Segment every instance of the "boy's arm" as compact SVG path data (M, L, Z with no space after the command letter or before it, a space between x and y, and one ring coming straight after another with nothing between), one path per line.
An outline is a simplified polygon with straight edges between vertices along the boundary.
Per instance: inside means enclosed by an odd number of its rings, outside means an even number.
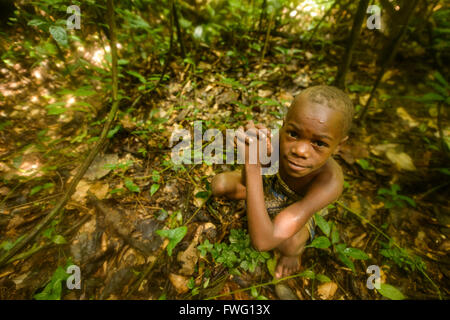
M317 176L311 184L304 198L287 207L278 214L272 222L267 212L264 201L263 186L262 182L261 169L259 165L245 165L245 172L247 197L247 211L249 230L253 245L260 251L267 251L273 249L296 233L304 226L314 213L336 200L342 192L343 188L343 175L340 166L332 159L330 159L323 171Z

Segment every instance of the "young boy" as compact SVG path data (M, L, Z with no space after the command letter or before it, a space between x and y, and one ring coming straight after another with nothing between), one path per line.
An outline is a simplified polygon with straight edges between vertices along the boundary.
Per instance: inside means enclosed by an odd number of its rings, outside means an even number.
M262 176L259 158L254 165L249 160L249 145L260 139L267 139L268 146L271 146L270 135L263 135L264 126L249 122L246 127L247 133L237 134L237 147L245 151L246 156L244 170L221 173L214 177L212 183L212 191L214 196L224 196L230 199L246 199L249 232L254 248L260 251L276 249L281 253L275 272L275 278L285 277L298 271L301 264L301 255L308 239L314 237L314 222L312 217L316 212L323 213L327 206L339 197L343 189L343 174L339 165L332 157L338 150L339 146L347 140L353 114L352 102L345 93L335 87L325 86L315 86L302 91L294 100L289 109L279 133L279 172L273 176Z

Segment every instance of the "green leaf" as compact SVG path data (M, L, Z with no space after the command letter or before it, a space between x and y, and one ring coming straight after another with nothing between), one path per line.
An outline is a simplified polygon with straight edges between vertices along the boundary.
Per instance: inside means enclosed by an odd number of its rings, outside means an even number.
M331 244L328 238L324 236L321 236L314 239L311 244L310 244L305 247L311 247L323 249L328 248Z
M138 73L134 71L127 71L127 73L139 79L140 82L144 84L147 82L145 77Z
M426 102L444 101L445 99L444 97L436 93L428 93L419 98L421 101Z
M316 279L323 283L326 282L330 282L331 280L330 278L325 275L321 274L317 274L319 275L316 275Z
M316 275L313 271L308 269L301 273L301 276L309 279L315 279Z
M201 245L197 246L197 249L201 251L200 252L201 256L205 257L207 253L210 252L214 245L210 244L208 239L206 239Z
M354 259L362 260L366 260L369 259L369 256L363 251L359 249L353 248L347 248L343 250L343 254L350 257Z
M49 282L43 290L43 291L35 295L34 294L34 299L39 300L60 300L62 291L62 281L65 281L70 275L65 271L69 265L73 263L69 260L64 268L60 266L56 269Z
M135 184L133 182L131 179L126 178L124 182L126 187L131 191L134 192L138 193L140 192L140 188Z
M156 233L162 237L166 237L170 240L167 249L168 254L171 256L173 248L182 240L187 232L187 226L183 226L181 227L169 230L157 230Z
M119 131L121 127L120 125L116 125L113 129L109 130L108 135L107 133L107 138L111 138Z
M188 282L187 285L188 288L190 289L194 289L195 287L195 282L193 277L191 277Z
M66 244L67 242L65 238L61 235L55 235L52 240L55 244Z
M34 26L39 27L43 25L46 25L47 23L46 21L39 19L34 19L30 20L27 24L29 26Z
M400 290L391 285L383 283L380 284L380 289L377 289L378 292L383 296L392 300L403 300L406 298L405 297Z
M447 82L441 74L437 71L432 75L445 87L449 87L449 86Z
M275 270L277 261L275 257L272 258L267 260L266 263L267 268L271 276L274 277L275 275Z
M31 196L37 193L42 190L43 186L39 185L40 186L33 187L30 192L30 196Z
M257 296L258 298L258 292L256 288L254 287L251 288L251 293L252 297L256 298Z
M152 178L153 182L157 183L158 181L159 183L160 178L160 174L157 170L153 170L152 174Z
M150 191L150 195L153 196L158 190L160 186L159 184L152 184Z
M49 29L50 34L52 35L55 40L59 45L66 46L68 45L68 40L66 31L63 27L57 26L51 26Z
M333 245L339 242L340 240L339 232L335 226L334 225L333 230L331 234L331 241Z
M207 199L209 197L210 193L207 191L201 191L196 194L195 195L196 199L197 198Z
M326 236L329 237L330 233L330 226L326 220L319 214L316 213L314 216L315 222Z
M355 267L353 263L348 257L341 253L338 253L338 258L348 267L354 272L355 272Z
M242 260L239 266L244 270L247 271L249 268L249 262L245 260L243 262Z
M400 195L398 195L398 198L403 200L407 202L410 206L415 207L416 207L416 205L415 201L411 198L406 196Z
M66 102L58 102L46 106L48 116L49 115L58 115L63 113L66 112L67 109L64 107L60 107L66 104L64 103Z
M76 90L74 93L75 96L91 96L97 93L96 92L96 91L91 88L93 87L87 86L83 87L82 87ZM80 104L80 103L81 102L77 103ZM88 105L90 106L89 103Z

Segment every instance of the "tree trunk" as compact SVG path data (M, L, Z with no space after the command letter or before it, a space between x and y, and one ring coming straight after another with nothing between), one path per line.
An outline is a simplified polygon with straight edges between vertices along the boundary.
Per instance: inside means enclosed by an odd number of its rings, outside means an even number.
M343 59L339 67L337 76L335 81L335 85L340 88L345 90L345 77L351 62L352 55L354 48L359 36L361 29L366 13L369 2L369 0L360 0L354 20L352 28L351 33Z
M174 20L177 32L178 41L180 45L181 55L183 59L186 57L184 43L183 41L180 27L179 22L176 6L175 1L173 1L172 8L171 7L173 14Z
M404 22L401 27L401 31L397 33L396 37L388 44L383 52L389 53L386 57L381 60L382 62L380 71L377 76L368 100L362 110L359 118L359 122L364 122L367 112L367 110L375 93L377 88L380 83L383 76L393 59L406 33L407 28L410 21L415 8L419 0L412 0L405 9Z

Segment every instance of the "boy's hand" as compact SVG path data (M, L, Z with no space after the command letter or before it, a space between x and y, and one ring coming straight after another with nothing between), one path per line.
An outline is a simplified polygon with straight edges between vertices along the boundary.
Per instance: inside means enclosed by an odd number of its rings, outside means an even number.
M249 121L245 127L245 133L243 126L239 127L236 134L236 138L235 142L237 147L241 153L241 155L243 151L245 155L245 164L254 164L261 165L260 160L259 154L260 152L259 148L261 141L265 140L266 144L266 148L267 156L271 156L272 148L270 136L270 129L267 129L264 125L260 124L255 125L253 121ZM250 150L257 152L256 156L250 157ZM253 163L250 163L250 159L251 159ZM256 164L255 162L256 157Z

